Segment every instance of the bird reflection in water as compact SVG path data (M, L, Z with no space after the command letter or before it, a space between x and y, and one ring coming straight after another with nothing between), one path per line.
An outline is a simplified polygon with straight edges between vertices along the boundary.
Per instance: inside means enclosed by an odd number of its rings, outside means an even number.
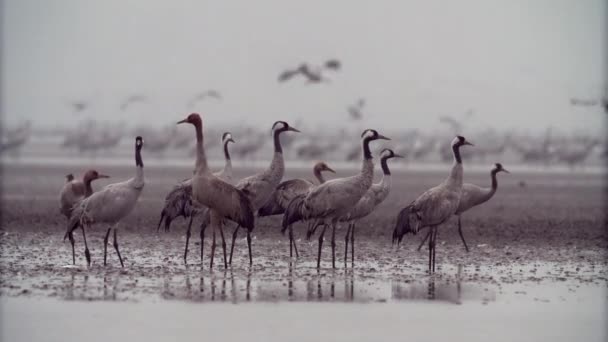
M450 283L449 281L440 283L437 282L437 278L434 276L429 276L426 284L422 282L412 283L392 283L392 299L397 300L429 300L444 301L455 304L462 304L462 277L463 265L458 265L458 271L455 277L455 285Z

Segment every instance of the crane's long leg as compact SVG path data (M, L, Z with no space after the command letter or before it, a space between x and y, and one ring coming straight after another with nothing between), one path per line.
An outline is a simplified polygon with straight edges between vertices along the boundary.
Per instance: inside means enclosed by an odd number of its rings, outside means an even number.
M251 242L252 242L251 235L251 231L248 230L247 232L247 236L248 250L249 255L250 267L253 263L252 258L252 249Z
M429 229L429 231L423 240L422 240L417 249L417 251L421 251L420 250L429 237L430 237L432 229Z
M345 253L344 260L345 267L346 269L348 257L347 259L348 253L348 246L350 235L351 230L352 226L352 223L349 223L346 234L345 239Z
M323 228L320 234L319 239L318 254L317 265L317 269L320 269L320 265L321 253L323 241L324 234L327 227L327 225L323 224Z
M295 238L293 236L293 228L291 224L290 226L290 230L291 238L293 242L293 246L296 254L296 258L299 258L299 255L297 247Z
M222 222L220 220L219 225L220 235L222 240L222 244L224 260L225 269L229 268L228 267L227 256L226 244L224 235Z
M215 226L212 226L212 244L211 248L210 265L210 270L214 269L213 268L213 264L215 251L216 245L216 237Z
M68 234L69 241L70 240L72 251L73 261L73 265L75 265L75 242L72 231L71 233L70 231Z
M240 227L238 224L234 232L233 233L231 247L229 261L228 263L231 264L232 262L233 253L236 239L238 234L238 231Z
M104 240L104 266L106 266L107 254L107 248L109 237L112 227L109 227L105 235Z
M200 252L201 262L201 267L203 264L203 259L204 259L203 255L204 249L204 245L205 231L207 227L208 226L201 226L200 234L201 246Z
M431 274L432 266L432 257L433 239L431 234L428 244L429 254L429 267L428 271L430 275ZM433 227L432 228L431 226L430 231L432 234Z
M191 229L193 221L194 215L191 215L190 218L186 233L186 241L184 255L184 264L187 264L187 256L188 252L189 242L191 235Z
M86 239L85 226L85 224L82 224L81 226L83 234L83 236L85 247L85 256L87 261L87 265L90 266L91 262L91 258Z
M432 269L433 273L435 272L436 256L436 240L438 232L438 228L436 227L434 227L433 232L434 230L433 237L433 258Z
M332 252L332 268L336 269L335 264L335 249L336 245L335 238L335 233L337 222L333 221L335 222L332 222L332 238L331 242Z
M461 225L461 217L462 216L458 215L458 228L459 234L465 247L467 253L468 251L469 253L469 249L463 235Z
M290 258L294 257L293 256L293 231L290 224L289 229L289 235L290 253Z
M124 264L120 253L117 238L117 230L115 227L113 237L113 241L114 247L116 251L120 261L122 267L124 268Z
M351 267L354 267L354 259L355 251L354 253L355 245L355 233L356 223L354 222L352 223L351 236Z

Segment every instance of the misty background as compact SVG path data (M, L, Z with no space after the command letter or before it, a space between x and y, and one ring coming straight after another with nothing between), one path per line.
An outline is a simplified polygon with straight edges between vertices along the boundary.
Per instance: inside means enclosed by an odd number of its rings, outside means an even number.
M298 121L313 125L338 125L349 119L345 107L362 96L368 102L362 124L376 128L393 127L431 129L437 125L439 116L474 112L472 125L542 131L548 127L601 134L606 121L601 106L575 107L569 102L572 97L600 99L606 93L606 2L602 0L570 1L481 1L470 0L451 3L422 1L385 1L363 2L341 1L185 1L4 0L2 15L2 115L8 125L27 119L44 126L68 125L84 118L115 120L133 124L143 121L162 124L180 119L193 110L203 113L207 125L241 123L268 128L275 120ZM342 71L332 76L329 84L307 85L302 81L277 83L278 73L303 62L320 63L332 57L342 61ZM190 109L186 104L193 94L213 88L223 93L223 101L203 101ZM120 103L133 94L143 94L149 99L125 112L118 110ZM76 115L69 104L74 101L86 101L90 107Z

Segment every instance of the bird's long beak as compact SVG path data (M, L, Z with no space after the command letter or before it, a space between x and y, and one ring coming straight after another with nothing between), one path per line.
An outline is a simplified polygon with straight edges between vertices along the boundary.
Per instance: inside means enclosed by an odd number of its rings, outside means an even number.
M503 168L500 170L506 173L510 174L511 173L507 170Z
M334 169L333 171L333 169L329 167L325 167L325 171L331 172L335 174L336 173Z
M235 140L234 140L231 138L230 138L226 141L229 142L236 143Z
M405 158L403 155L395 154L394 153L394 157L397 158Z
M462 144L465 145L475 146L475 145L467 141L466 141Z
M110 176L108 175L100 174L99 173L98 178L110 178Z
M300 133L300 132L299 130L295 128L290 126L288 129L288 131L291 131Z
M383 135L379 134L378 135L378 139L388 140L392 140L391 139Z
M180 121L178 121L177 124L188 123L188 120L186 119Z

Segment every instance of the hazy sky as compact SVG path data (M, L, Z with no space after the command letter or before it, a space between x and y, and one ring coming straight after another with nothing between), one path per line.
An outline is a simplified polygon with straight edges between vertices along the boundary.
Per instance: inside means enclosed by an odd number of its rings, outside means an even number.
M10 123L26 117L42 124L59 124L86 117L164 124L181 118L191 111L185 103L197 92L214 87L224 93L225 101L201 103L195 110L203 113L207 124L249 123L269 126L277 119L295 122L298 118L311 126L329 121L332 125L348 119L344 106L363 96L368 101L367 117L362 124L374 127L433 128L439 115L460 115L473 107L475 125L538 130L548 126L599 131L607 119L600 108L573 108L568 100L573 96L600 97L606 86L606 0L596 0L362 1L286 0L231 1L69 0L5 0L2 12L2 115ZM305 85L300 79L286 85L275 82L279 71L303 62L320 63L328 58L340 58L344 69L327 85ZM125 113L118 109L121 100L137 92L151 97L149 103L134 106ZM66 103L80 99L91 101L91 110L76 116Z

